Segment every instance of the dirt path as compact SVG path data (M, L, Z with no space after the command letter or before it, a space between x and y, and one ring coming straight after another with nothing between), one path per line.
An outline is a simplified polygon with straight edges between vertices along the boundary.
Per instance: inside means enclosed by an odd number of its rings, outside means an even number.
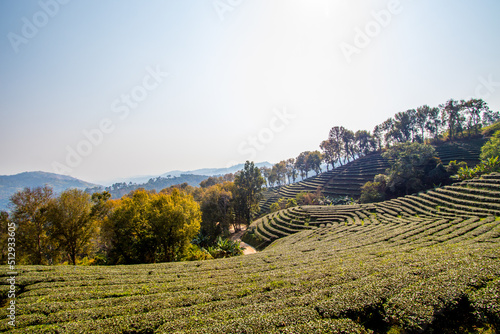
M233 229L229 229L231 234L229 238L233 241L239 241L240 243L240 247L244 248L243 254L246 255L253 254L257 253L256 249L246 243L242 241L241 240L242 235L245 233L246 229L245 227L242 227L240 231L236 232L235 233Z

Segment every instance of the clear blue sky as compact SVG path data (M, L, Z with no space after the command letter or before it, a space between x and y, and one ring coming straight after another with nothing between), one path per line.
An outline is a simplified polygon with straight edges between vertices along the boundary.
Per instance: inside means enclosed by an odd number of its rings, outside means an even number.
M494 111L500 110L500 19L500 0L403 0L399 1L257 0L168 0L154 1L50 0L32 1L0 0L0 174L13 174L25 171L62 172L91 182L136 175L157 175L173 169L187 170L205 167L222 167L247 160L276 162L318 148L332 126L342 125L353 130L369 130L397 112L427 104L435 106L451 98L483 97Z

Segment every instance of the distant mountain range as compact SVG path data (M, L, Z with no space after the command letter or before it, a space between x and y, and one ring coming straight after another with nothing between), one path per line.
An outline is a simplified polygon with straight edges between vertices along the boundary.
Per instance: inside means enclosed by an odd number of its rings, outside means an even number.
M198 186L200 182L206 179L210 176L224 175L230 173L234 173L244 168L244 164L240 164L226 168L207 168L188 171L171 171L158 176L139 176L128 178L114 180L113 182L103 182L107 187L101 185L83 181L69 176L39 171L35 172L25 172L14 175L0 175L0 210L8 210L9 199L14 193L27 187L33 188L47 185L53 188L55 193L59 193L70 188L75 188L85 190L91 192L108 190L111 193L113 198L118 198L138 188L143 188L147 190L160 190L178 184L187 183L192 186ZM258 168L264 166L269 167L273 166L269 162L255 163Z
M117 183L128 183L132 182L137 184L146 183L151 179L154 179L158 177L169 178L179 177L182 175L195 175L214 176L218 176L236 172L244 168L244 163L225 168L206 168L187 171L182 171L178 170L170 171L160 175L149 175L137 176L126 178L121 178L105 181L99 182L107 186ZM259 163L255 163L255 166L259 167L272 167L273 165L268 162L261 162Z
M9 201L9 199L14 193L27 187L33 188L36 187L42 187L47 185L53 188L56 193L58 193L70 188L84 189L98 186L98 185L80 180L69 176L45 172L38 171L36 172L25 172L14 175L0 175L0 210L7 210Z

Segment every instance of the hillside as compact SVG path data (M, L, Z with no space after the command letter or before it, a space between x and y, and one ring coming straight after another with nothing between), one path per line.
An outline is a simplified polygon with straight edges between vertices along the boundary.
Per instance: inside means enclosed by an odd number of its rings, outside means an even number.
M47 185L53 188L56 193L61 192L69 188L73 188L84 189L97 186L97 185L74 178L69 176L57 174L38 171L39 172L26 172L13 175L4 175L0 176L0 210L7 210L10 197L17 191L24 189L26 187L42 187Z
M500 173L483 177L422 194L376 204L332 207L322 206L295 208L269 215L253 224L254 230L260 232L260 225L269 224L274 230L264 230L286 236L276 240L261 252L247 256L205 261L108 267L24 266L17 268L16 327L11 333L76 333L83 332L116 333L425 333L495 333L500 327ZM9 329L5 321L0 324L0 330ZM5 305L0 312L5 320L7 309ZM4 299L9 286L3 282Z
M380 152L376 152L356 159L344 165L293 184L287 185L268 191L264 194L264 199L260 202L261 212L264 213L269 212L269 206L280 198L294 198L299 192L314 192L320 189L324 196L335 198L338 197L346 197L359 198L361 188L367 181L373 181L374 176L378 174L383 174L389 166L388 162L382 157ZM436 151L438 156L444 164L448 164L452 160L468 162L469 166L473 166L479 162L479 158L481 146L487 141L481 137L480 139L465 140L452 142L448 142L435 146Z

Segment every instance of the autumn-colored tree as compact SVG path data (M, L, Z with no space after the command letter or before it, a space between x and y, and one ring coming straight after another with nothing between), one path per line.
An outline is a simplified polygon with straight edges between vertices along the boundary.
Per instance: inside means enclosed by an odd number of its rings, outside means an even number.
M9 236L8 225L10 221L9 220L9 216L8 212L4 211L0 211L0 248L1 246L0 253L0 264L7 264L8 258L8 241Z
M150 196L152 195L143 189L139 189L127 195L117 202L115 208L109 218L108 224L106 224L106 234L109 235L111 247L108 253L109 262L115 264L146 263L154 262L155 258L155 253L153 237L148 226L148 215L150 211Z
M111 263L149 263L161 261L177 261L184 255L190 242L196 235L200 229L201 213L199 206L194 200L192 196L175 188L170 191L157 194L140 189L133 192L120 200L110 217L107 226L112 232L112 247L109 253L109 259Z
M167 262L180 260L185 253L190 242L197 234L200 228L201 214L199 204L195 202L191 195L175 190L170 195L166 194L161 194L153 195L151 199L150 213L148 219L149 227L154 237L157 251L157 256L160 261L167 261Z
M44 186L46 187L27 188L12 195L10 199L10 203L12 210L10 221L16 224L17 228L16 234L17 248L17 253L20 259L29 264L34 264L38 265L50 262L52 250L48 233L48 225L46 213L47 207L53 195L52 187Z

